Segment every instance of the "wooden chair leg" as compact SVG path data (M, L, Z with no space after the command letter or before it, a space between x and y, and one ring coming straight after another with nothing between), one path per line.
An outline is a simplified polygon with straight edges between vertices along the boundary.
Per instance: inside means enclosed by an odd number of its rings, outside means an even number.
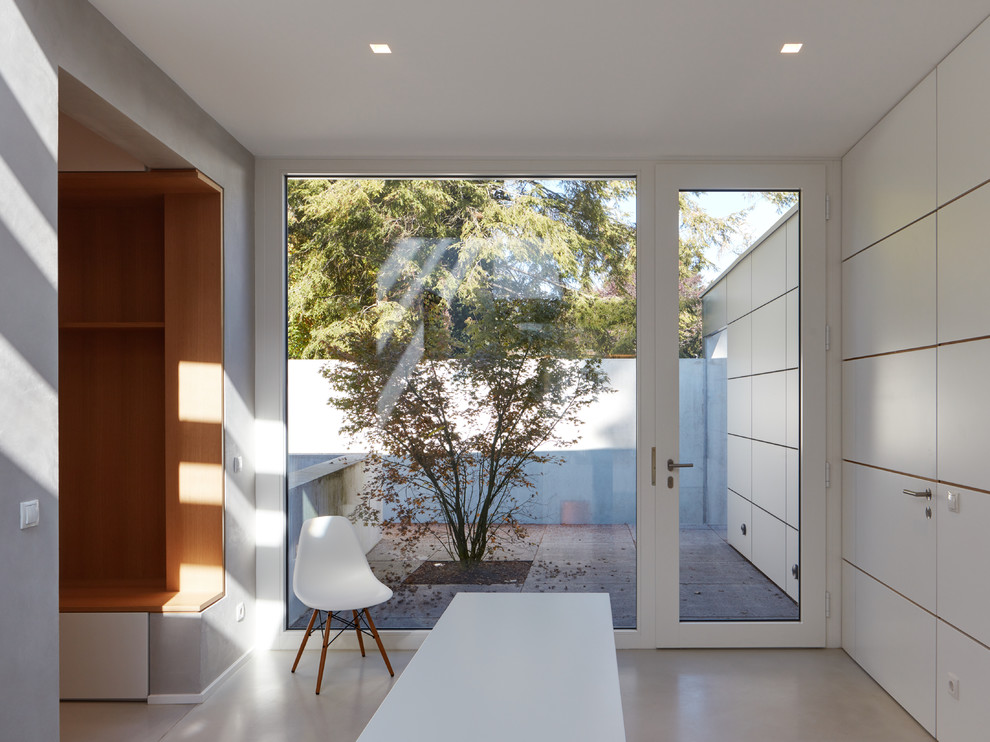
M369 627L376 642L389 672L390 676L394 677L394 672L373 621L367 608L363 610L369 626Z
M318 612L317 610L314 610L304 635L291 670L293 674L296 670L299 662L313 628Z
M320 693L324 668L330 637L330 625L333 613L328 611L328 614L323 633L324 637L320 663L316 688L316 695Z
M356 633L362 657L366 656L362 633L360 625L360 618L358 610L352 611L354 620Z

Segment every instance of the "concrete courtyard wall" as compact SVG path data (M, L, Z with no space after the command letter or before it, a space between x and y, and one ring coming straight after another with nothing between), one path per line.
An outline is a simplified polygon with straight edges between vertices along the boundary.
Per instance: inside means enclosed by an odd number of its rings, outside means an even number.
M563 434L580 433L580 441L571 448L540 451L561 457L562 464L531 465L528 470L537 485L537 493L519 519L523 522L542 524L636 524L636 419L635 415L636 359L605 359L602 364L614 390L585 409L583 426ZM351 441L339 433L344 414L328 403L329 387L321 372L327 361L311 360L290 360L288 366L288 388L289 472L341 455L366 451L366 444L361 440ZM720 397L707 394L706 361L689 359L681 360L681 409L702 410L702 414L686 416L681 425L681 459L695 462L695 468L681 472L682 523L694 525L709 522L724 523L724 488L714 503L706 501L707 457L706 442L713 437L706 428L719 416L709 414L709 408L720 399L724 429L724 390ZM704 520L714 513L716 521Z

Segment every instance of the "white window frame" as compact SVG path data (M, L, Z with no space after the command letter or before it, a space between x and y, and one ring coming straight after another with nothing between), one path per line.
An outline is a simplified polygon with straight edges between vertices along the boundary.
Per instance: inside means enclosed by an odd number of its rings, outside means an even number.
M838 169L831 161L743 164L732 162L666 162L650 159L620 160L264 159L256 163L256 422L257 648L296 649L300 632L283 630L286 581L284 492L286 451L285 198L285 176L410 178L565 177L635 176L637 180L637 275L640 286L637 310L637 628L615 630L616 648L653 648L659 646L823 646L839 646L838 613L840 545L837 470L832 466L833 489L827 497L822 484L827 440L831 451L838 451L836 394L827 402L825 388L837 378L831 365L827 374L823 338L826 310L835 315L837 283L830 285L827 303L825 273L834 271L832 253L838 252L837 228L826 234L824 212L826 181L831 179L836 210ZM723 628L670 623L670 602L678 606L677 595L659 595L659 577L669 581L658 547L659 490L651 485L650 447L677 452L664 421L676 412L676 389L661 400L656 380L670 373L669 353L658 359L656 347L667 347L677 330L668 306L658 306L655 291L643 290L648 275L662 286L664 268L657 256L659 240L676 227L676 199L669 204L662 196L672 189L785 189L798 171L805 174L794 184L802 190L802 381L802 507L809 530L802 521L802 555L818 549L822 564L802 569L802 621L789 628L783 623L754 624ZM381 632L389 649L416 649L426 637L426 630L392 630ZM831 589L833 618L825 625L824 590ZM357 648L350 635L340 637L340 648Z
M256 494L257 564L257 648L295 649L300 641L300 631L284 629L284 598L287 580L285 559L286 405L285 248L285 177L290 176L386 178L466 178L511 177L528 178L635 177L637 181L637 276L654 275L653 162L622 160L595 161L433 160L395 160L259 159L256 168L256 443L258 453ZM615 630L616 643L619 648L655 647L653 605L654 559L651 529L642 526L654 523L653 500L650 493L650 440L655 427L652 382L655 377L652 352L642 352L652 344L654 308L653 292L642 292L637 303L637 531L637 628ZM389 649L417 649L429 630L382 630L383 641ZM356 641L349 633L334 644L342 649L356 649Z

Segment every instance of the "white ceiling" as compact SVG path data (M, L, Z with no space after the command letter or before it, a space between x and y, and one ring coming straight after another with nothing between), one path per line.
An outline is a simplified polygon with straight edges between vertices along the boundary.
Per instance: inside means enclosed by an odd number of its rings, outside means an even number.
M258 156L334 156L616 157L697 156L765 157L842 155L990 12L990 0L498 0L278 0L92 0L93 4L242 143ZM801 40L805 49L797 56L779 55L781 44ZM372 55L369 42L389 42L393 55Z

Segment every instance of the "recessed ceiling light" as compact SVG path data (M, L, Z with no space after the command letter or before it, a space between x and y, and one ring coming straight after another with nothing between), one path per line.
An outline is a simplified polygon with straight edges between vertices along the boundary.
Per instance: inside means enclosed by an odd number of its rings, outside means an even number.
M803 43L785 43L782 47L780 51L781 54L797 54L803 48Z
M391 50L388 44L381 44L371 43L370 47L374 54L391 54Z

